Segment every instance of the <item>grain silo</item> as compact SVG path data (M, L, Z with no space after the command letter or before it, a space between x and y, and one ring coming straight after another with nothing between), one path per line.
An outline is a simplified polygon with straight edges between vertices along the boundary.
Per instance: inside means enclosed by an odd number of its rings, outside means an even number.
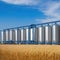
M48 26L45 26L45 44L52 44L52 27L50 25L46 25Z
M26 29L23 29L23 40L26 41Z
M38 43L40 44L44 44L45 42L45 28L42 26L41 25L38 29Z
M29 28L30 28L29 32L30 30L29 37L30 35L30 39L29 39L32 44L37 43L37 30L36 25L32 24L32 26L31 24Z
M38 27L36 27L35 32L35 38L34 39L37 44L38 42Z
M1 43L3 43L4 39L4 31L2 29L1 34Z
M9 36L10 34L10 39L8 40L12 40L15 41L15 30L14 29L10 29Z
M35 29L36 28L31 28L30 31L30 41L33 41L34 39L34 37L35 33L34 35L35 31L34 33Z
M21 29L17 29L17 39L18 43L21 43Z
M5 30L6 35L5 33L6 37L6 41L9 41L9 30Z
M29 35L30 31L29 33L29 28L26 28L26 42L30 41L29 40Z
M60 44L60 26L56 24L55 23L52 27L52 44Z
M26 43L26 29L22 28L24 29L21 29L21 43Z
M1 39L2 43L5 43L6 41L6 30L2 30L1 33Z

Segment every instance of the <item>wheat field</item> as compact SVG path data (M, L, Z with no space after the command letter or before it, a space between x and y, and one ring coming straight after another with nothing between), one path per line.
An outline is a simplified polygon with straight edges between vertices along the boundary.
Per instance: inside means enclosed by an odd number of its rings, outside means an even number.
M60 60L60 45L9 45L5 44L7 45L0 45L0 60Z

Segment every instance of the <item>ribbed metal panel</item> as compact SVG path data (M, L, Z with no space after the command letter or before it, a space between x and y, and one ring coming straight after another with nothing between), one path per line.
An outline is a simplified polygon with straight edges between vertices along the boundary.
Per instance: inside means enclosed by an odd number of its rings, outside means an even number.
M30 41L34 41L35 39L35 28L31 28L30 31Z
M21 43L26 44L26 29L21 29Z
M29 29L27 27L26 32L26 39L28 42L29 38Z
M12 30L12 40L16 41L15 40L15 36L16 38L15 34L15 30Z
M21 41L21 30L19 28L17 31L17 40Z
M4 35L3 37L4 33L3 35L3 29L1 32L1 43L3 43L4 39Z
M1 41L2 43L8 41L9 39L9 35L8 30L2 30L0 34L1 34Z
M6 30L3 30L3 40L6 41Z
M30 39L32 42L33 38L33 29L31 27L30 32Z
M14 40L15 42L15 30L10 30L10 40Z
M35 28L35 36L34 41L38 43L38 28Z
M45 44L52 44L52 27L48 25L49 26L45 26Z
M23 29L21 29L21 41L23 41Z
M52 44L60 44L60 26L56 25L53 25L52 28Z
M12 39L16 40L15 41L15 43L20 43L21 39L21 30L19 29L15 29L11 32L14 32L12 33L13 35Z
M38 30L38 43L44 44L45 42L45 29L42 25L42 27L39 27Z
M9 30L4 31L6 32L6 41L10 40L9 39Z
M10 30L9 33L10 37L9 35L9 40L12 40L12 30Z
M23 29L23 40L26 41L26 29Z
M18 40L17 39L17 29L13 29L15 30L15 42L16 44Z

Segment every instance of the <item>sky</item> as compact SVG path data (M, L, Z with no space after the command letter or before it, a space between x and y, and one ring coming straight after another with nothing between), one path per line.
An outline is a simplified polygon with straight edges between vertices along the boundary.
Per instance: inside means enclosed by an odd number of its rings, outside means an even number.
M48 22L56 21L60 20L60 0L0 0L0 30L3 29L16 27L28 25L33 24L43 23Z

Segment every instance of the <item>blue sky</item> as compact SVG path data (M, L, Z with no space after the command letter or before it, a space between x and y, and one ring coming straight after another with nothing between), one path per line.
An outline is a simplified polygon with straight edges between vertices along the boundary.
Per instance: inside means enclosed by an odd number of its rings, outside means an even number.
M60 20L60 0L0 0L0 29L2 29L14 27L27 25L40 23L54 21Z

